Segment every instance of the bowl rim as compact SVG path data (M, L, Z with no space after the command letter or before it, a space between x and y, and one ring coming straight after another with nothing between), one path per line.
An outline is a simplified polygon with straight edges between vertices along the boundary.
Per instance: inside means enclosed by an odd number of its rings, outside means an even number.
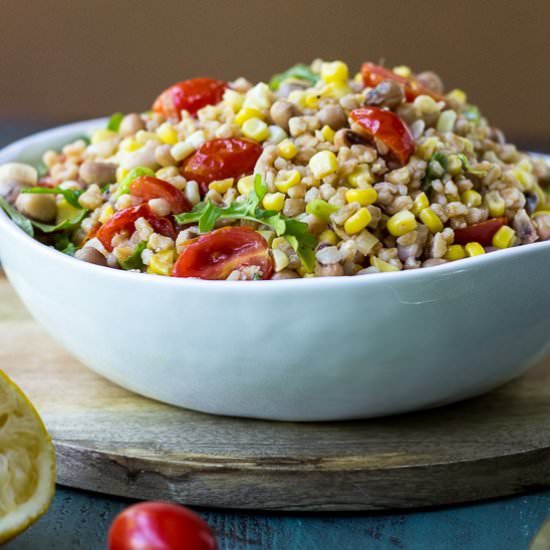
M221 288L230 287L235 290L235 285L248 287L251 283L254 288L266 288L275 289L283 286L287 289L303 285L307 288L331 288L337 285L354 286L378 282L395 283L399 281L412 281L427 277L467 271L479 267L489 267L496 262L519 257L537 250L550 249L550 241L542 241L496 251L482 255L454 261L432 267L345 277L320 277L289 279L270 281L268 285L263 281L246 281L247 285L242 285L243 281L215 281L192 278L183 278L165 277L144 273L139 274L122 270L106 268L78 260L41 243L24 232L11 221L1 208L0 210L0 238L12 238L28 244L33 243L37 253L65 265L114 278L121 281L136 282L140 280L152 284L179 287ZM17 162L19 157L28 146L44 143L44 151L48 146L48 141L78 133L87 134L96 127L104 127L109 117L101 117L62 125L35 133L11 143L0 150L0 164L8 162ZM536 157L550 162L550 156L538 153L529 153Z

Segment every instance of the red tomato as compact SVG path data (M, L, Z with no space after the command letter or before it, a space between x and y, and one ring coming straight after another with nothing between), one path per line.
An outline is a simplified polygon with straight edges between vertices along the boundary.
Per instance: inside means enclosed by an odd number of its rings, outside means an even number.
M175 264L173 273L173 277L194 277L203 279L216 280L226 279L233 270L247 266L257 266L262 270L262 279L269 279L273 269L273 264L268 252L268 244L262 236L251 228L244 227L225 227L206 234L196 239L185 248Z
M154 111L161 114L166 118L181 120L181 110L187 110L191 115L195 115L200 109L208 105L214 105L221 101L225 90L228 86L225 82L208 78L195 78L174 84L159 95L155 101L153 107Z
M207 523L190 510L184 507L168 503L158 502L146 502L131 506L122 512L116 517L109 530L108 541L109 550L217 550L217 545L215 537Z
M251 174L258 159L262 152L261 145L249 139L229 138L227 139L214 139L206 142L192 155L184 162L182 173L188 179L196 180L200 185L204 194L207 190L209 183L216 180L247 175Z
M428 95L437 101L444 100L444 97L437 93L430 90L413 78L408 79L398 75L391 70L375 64L367 62L362 65L362 72L363 82L365 86L371 87L375 87L384 80L392 80L402 85L404 89L407 101L412 101L420 95Z
M147 204L142 204L119 211L109 218L99 229L96 236L108 251L112 251L113 247L111 243L114 236L118 233L125 231L132 233L135 228L134 224L136 220L142 217L146 219L152 227L156 233L176 239L176 233L172 221L167 218L160 218L155 216Z
M414 150L414 139L408 127L397 115L390 111L384 110L377 107L363 107L355 110L351 112L351 118L362 127L367 135L372 138L376 138L385 144L399 161L404 165L407 163L410 156Z
M150 176L140 176L133 180L130 186L130 195L140 198L146 201L157 198L161 198L166 200L170 204L173 214L177 214L191 210L192 206L182 192L169 183L160 179Z
M483 246L491 246L493 237L500 227L501 227L507 223L507 217L501 217L497 218L493 218L477 224L471 225L461 229L456 229L454 232L454 243L464 245L470 242L477 242Z

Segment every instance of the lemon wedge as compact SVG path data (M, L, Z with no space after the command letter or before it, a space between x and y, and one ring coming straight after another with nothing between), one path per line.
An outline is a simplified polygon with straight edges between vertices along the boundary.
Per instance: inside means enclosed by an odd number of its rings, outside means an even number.
M0 545L25 530L47 510L55 491L55 451L50 437L37 412L22 391L0 369Z

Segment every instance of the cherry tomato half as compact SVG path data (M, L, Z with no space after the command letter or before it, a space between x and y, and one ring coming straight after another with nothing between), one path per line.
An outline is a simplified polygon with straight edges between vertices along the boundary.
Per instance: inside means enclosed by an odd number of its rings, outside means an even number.
M148 205L144 203L136 206L127 208L116 213L107 220L99 229L96 236L108 251L113 251L112 241L113 237L119 232L126 231L133 234L135 221L142 217L146 219L152 227L156 233L170 237L175 240L176 234L172 221L167 218L162 218L155 216Z
M183 193L168 182L162 180L151 176L140 176L133 180L130 186L130 195L140 198L145 201L157 198L161 198L167 201L170 205L173 214L177 214L191 210L192 206Z
M500 227L501 227L507 223L507 217L498 217L476 224L471 225L461 229L456 229L454 232L454 243L464 245L470 242L477 242L483 246L491 246L493 237Z
M410 102L420 95L428 95L437 101L444 101L444 97L437 93L429 89L413 78L409 79L398 75L391 70L381 66L369 62L365 62L362 67L362 76L364 85L373 88L385 80L392 80L402 85L404 89L406 99Z
M248 266L258 266L261 270L263 279L269 279L272 273L273 265L268 250L268 244L262 236L251 228L243 226L244 227L224 227L206 234L196 239L183 250L174 267L173 277L193 277L212 280L222 280L227 278L233 270Z
M367 136L372 138L376 138L386 145L403 166L406 164L414 150L414 139L408 127L395 113L375 107L364 107L352 111L350 116L355 122L361 126Z
M209 183L215 180L252 174L256 163L262 152L261 145L249 139L229 138L227 139L214 139L206 142L192 155L184 162L182 173L187 179L195 180L200 184L203 194L207 191Z
M108 544L109 550L217 550L216 540L208 524L197 515L185 507L163 502L146 502L131 506L117 516L111 526L108 537Z
M181 110L186 110L193 116L202 108L208 105L214 105L221 101L227 85L224 81L201 77L180 82L173 85L160 94L153 104L153 110L158 113L162 114L165 118L181 120Z

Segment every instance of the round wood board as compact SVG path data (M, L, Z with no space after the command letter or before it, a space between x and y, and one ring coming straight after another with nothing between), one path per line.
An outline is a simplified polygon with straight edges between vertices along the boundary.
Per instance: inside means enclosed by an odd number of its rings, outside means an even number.
M519 379L483 397L452 406L407 415L366 421L308 424L282 423L219 417L182 410L134 395L98 376L74 360L31 319L4 279L0 277L0 365L27 393L40 412L56 444L59 484L117 495L147 499L168 499L198 506L276 510L368 510L430 506L502 496L550 485L550 363L548 359Z

